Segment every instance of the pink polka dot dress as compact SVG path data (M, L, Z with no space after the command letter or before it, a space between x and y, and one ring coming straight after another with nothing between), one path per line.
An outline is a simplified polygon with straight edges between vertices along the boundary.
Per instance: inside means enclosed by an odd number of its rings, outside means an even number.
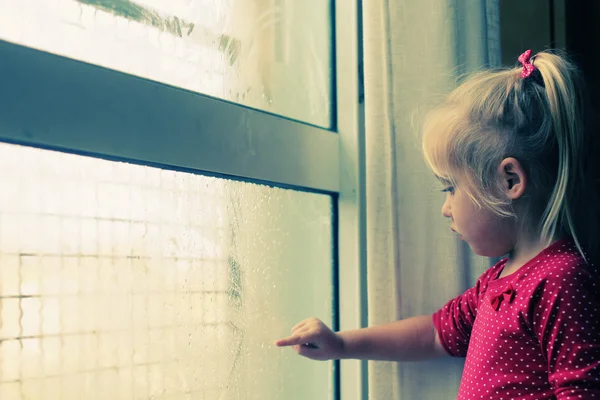
M474 287L449 302L432 317L443 346L451 356L467 357L457 399L491 399L502 400L529 399L600 399L600 281L598 272L582 258L571 240L562 240L554 243L511 275L499 278L506 261L501 261L482 275Z

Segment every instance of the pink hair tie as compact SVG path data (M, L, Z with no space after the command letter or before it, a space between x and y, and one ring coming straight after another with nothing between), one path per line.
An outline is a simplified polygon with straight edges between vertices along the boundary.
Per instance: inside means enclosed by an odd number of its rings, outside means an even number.
M535 70L536 69L534 65L532 64L531 59L531 55L532 51L530 49L528 50L527 50L522 54L518 57L518 61L523 65L523 70L522 68L521 76L522 78L526 78L530 76Z

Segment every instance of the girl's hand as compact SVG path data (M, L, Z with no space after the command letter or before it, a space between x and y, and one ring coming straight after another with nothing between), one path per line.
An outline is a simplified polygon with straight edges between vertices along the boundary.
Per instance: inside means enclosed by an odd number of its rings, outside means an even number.
M301 322L292 328L292 335L286 338L278 340L275 344L280 347L291 346L300 355L315 360L323 360L338 359L342 357L344 349L344 343L342 337L334 332L321 321L316 318L311 318Z

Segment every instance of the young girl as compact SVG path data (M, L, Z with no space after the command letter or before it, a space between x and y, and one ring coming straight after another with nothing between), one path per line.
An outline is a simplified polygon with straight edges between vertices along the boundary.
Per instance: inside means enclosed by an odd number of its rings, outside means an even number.
M451 228L479 255L490 257L508 256L482 275L474 287L449 302L432 316L419 316L376 327L334 333L318 319L305 320L294 327L290 337L277 341L277 346L292 346L300 355L319 360L350 358L397 361L422 359L439 355L466 357L458 399L583 399L600 398L600 281L598 272L591 263L592 250L597 250L597 236L590 236L597 224L585 169L586 137L584 133L580 76L574 66L562 56L545 50L533 57L528 50L519 58L520 68L481 72L473 76L452 92L443 104L431 113L424 127L423 146L426 161L444 185L446 197L441 213L449 219Z

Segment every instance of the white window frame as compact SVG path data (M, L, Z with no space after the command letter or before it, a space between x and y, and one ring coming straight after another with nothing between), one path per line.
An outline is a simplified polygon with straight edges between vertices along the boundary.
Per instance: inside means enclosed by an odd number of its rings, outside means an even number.
M337 261L339 329L354 329L366 325L365 259L364 122L361 94L359 65L361 61L360 1L335 1L335 111L337 119L335 130L328 130L181 89L6 42L0 40L0 141L164 167L232 177L329 194L337 201ZM345 400L367 400L366 362L342 361L339 365L339 393L333 397Z

